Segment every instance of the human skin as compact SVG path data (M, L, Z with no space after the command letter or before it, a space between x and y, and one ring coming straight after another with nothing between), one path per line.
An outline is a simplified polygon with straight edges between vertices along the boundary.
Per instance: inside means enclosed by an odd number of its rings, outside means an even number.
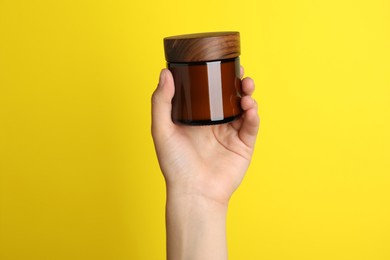
M226 218L229 200L233 193L239 186L249 166L253 153L260 122L257 110L257 104L252 96L255 86L252 78L243 78L242 83L243 95L241 101L241 106L244 112L240 119L225 124L206 126L189 126L173 124L171 117L172 106L171 102L175 92L173 77L169 70L163 69L160 75L159 83L152 97L152 134L159 163L166 182L167 201L166 208L167 256L167 260L223 260L228 259L226 239ZM241 67L241 77L244 71Z

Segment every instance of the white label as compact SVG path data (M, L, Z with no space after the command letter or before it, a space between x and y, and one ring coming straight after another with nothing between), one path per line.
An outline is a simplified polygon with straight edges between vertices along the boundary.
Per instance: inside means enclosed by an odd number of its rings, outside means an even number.
M207 62L208 80L209 99L210 109L211 120L213 121L224 120L223 105L222 89L221 68L221 64L220 60L215 62Z

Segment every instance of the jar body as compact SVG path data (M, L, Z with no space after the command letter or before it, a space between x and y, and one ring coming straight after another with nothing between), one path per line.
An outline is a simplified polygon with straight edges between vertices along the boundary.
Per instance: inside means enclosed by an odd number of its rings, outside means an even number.
M241 87L239 56L235 58L223 60L199 62L179 63L168 62L167 65L173 76L175 85L175 94L172 103L172 119L175 123L193 125L205 125L225 123L232 121L241 116L242 112L240 101L242 92Z

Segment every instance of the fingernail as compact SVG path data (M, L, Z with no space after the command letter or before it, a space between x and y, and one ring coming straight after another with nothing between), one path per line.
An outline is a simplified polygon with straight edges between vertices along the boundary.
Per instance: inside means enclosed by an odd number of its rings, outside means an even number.
M160 73L159 84L160 85L164 84L166 76L165 69L162 69Z

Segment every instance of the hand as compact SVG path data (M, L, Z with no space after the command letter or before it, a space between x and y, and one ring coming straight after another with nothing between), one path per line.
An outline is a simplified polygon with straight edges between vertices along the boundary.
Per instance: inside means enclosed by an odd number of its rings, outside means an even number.
M232 194L240 184L250 163L259 126L259 120L256 103L251 96L254 90L254 82L249 78L243 79L242 84L243 96L241 100L241 106L244 112L239 120L226 124L207 126L193 126L175 125L171 119L172 100L174 93L174 83L170 71L165 69L161 72L159 84L152 98L152 134L160 166L166 180L167 192L166 218L167 240L167 260L174 260L190 259L195 260L227 260L226 229L226 217L228 202ZM241 77L243 74L243 69L241 69Z
M254 90L254 83L252 79L248 78L243 79L242 84L243 96L241 100L241 104L244 114L239 120L225 124L206 126L187 126L174 124L171 119L171 103L174 93L174 85L173 78L169 70L165 69L161 73L158 86L152 97L152 133L160 166L165 178L168 191L184 195L200 196L223 204L227 204L232 194L240 184L250 163L259 126L259 119L256 102L251 96ZM241 77L244 71L241 67Z

